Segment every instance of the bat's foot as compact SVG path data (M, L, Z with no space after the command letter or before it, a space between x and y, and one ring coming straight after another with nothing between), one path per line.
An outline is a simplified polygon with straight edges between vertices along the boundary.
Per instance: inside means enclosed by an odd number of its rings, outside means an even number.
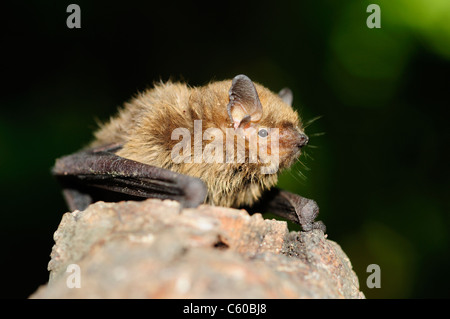
M298 218L298 222L302 227L303 231L310 231L314 229L318 229L323 231L325 234L326 228L325 224L321 221L315 221L315 219L319 213L319 208L317 204L314 200L309 199L293 194L289 194L293 203L295 208L295 212ZM291 197L294 197L295 195L295 199Z
M256 206L256 209L263 212L270 212L279 216L302 226L303 231L307 232L316 229L322 230L325 234L326 228L323 222L315 220L319 213L319 207L315 201L286 191L275 188L268 192L263 197L263 201Z

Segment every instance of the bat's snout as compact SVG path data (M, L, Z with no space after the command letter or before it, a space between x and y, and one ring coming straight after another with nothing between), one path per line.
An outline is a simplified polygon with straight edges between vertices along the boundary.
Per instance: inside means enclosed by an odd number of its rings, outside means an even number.
M299 135L297 139L297 145L300 149L301 148L306 145L308 144L309 140L308 136L303 133L299 133Z

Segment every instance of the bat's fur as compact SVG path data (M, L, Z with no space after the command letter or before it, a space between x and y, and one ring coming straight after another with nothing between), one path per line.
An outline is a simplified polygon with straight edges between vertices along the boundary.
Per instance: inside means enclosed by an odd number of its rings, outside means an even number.
M260 171L261 163L204 163L174 163L171 158L172 147L180 141L171 139L172 131L177 128L188 128L192 135L192 158L194 153L193 147L194 139L194 120L202 120L203 131L210 127L222 129L225 137L225 129L232 126L227 110L231 80L214 82L202 87L190 87L185 84L169 82L156 84L154 88L140 94L124 105L116 116L112 118L95 133L95 140L91 146L98 146L113 143L123 144L117 155L147 164L168 169L180 173L200 178L206 183L208 190L207 202L216 205L232 207L250 206L261 196L262 192L274 186L277 182L277 173L263 175ZM301 152L295 146L295 136L303 132L298 114L277 95L261 85L255 84L263 109L263 115L256 127L280 128L279 150L280 170L289 167ZM210 141L203 141L203 147Z

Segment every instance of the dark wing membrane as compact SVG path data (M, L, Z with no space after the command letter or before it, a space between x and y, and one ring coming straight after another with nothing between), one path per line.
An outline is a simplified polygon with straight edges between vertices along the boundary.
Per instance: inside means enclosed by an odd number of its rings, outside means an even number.
M204 202L207 193L205 184L199 179L124 158L113 153L121 147L115 146L106 146L98 148L85 150L57 159L52 171L62 185L66 199L71 210L86 208L90 203L100 200L106 201L135 200L150 198L171 199L179 201L185 207L195 207Z

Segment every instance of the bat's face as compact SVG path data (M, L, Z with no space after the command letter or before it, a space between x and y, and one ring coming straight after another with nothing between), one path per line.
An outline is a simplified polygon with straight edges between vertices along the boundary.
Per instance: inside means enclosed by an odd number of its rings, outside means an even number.
M270 127L263 125L258 125L250 126L238 129L238 136L245 140L245 153L240 154L239 150L244 150L239 144L239 139L235 140L234 146L237 151L237 156L235 159L238 161L244 157L243 161L249 170L255 170L259 169L262 173L269 174L276 173L280 169L284 169L290 167L299 157L301 153L301 149L308 143L308 138L296 123L291 123L283 122L280 126Z
M277 173L279 169L289 168L301 153L301 148L308 143L308 138L304 132L297 113L291 106L292 100L292 93L287 89L281 91L279 95L274 94L260 85L255 86L246 76L236 76L233 81L229 93L230 101L228 105L228 113L234 130L241 136L245 138L246 152L246 162L251 169L259 168L263 174L270 174Z
M299 157L301 153L301 149L308 143L309 139L307 135L302 131L298 125L294 126L295 125L291 124L286 127L280 128L280 145L279 149L280 163L280 168L287 168L291 166Z

